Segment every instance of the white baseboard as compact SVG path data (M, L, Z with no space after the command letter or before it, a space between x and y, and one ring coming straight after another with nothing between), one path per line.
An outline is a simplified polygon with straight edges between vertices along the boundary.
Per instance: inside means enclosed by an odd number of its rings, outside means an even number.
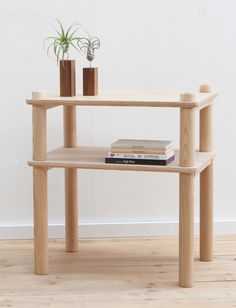
M154 221L150 222L113 222L85 223L79 223L79 238L98 237L117 237L162 236L178 235L178 222L174 221ZM0 239L33 239L33 225L0 225ZM215 234L236 234L236 220L224 220L220 221L215 221L214 226ZM64 225L60 224L49 224L49 238L64 238ZM198 234L199 223L195 221L195 234Z

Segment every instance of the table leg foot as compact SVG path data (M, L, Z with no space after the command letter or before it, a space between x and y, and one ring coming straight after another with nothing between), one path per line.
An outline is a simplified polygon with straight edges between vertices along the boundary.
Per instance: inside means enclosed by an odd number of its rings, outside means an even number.
M193 286L193 237L194 199L194 175L190 174L180 174L179 193L180 203L179 226L179 286L188 288Z
M208 262L213 260L213 255L213 163L211 163L206 169L201 172L200 177L200 260Z
M69 169L65 169L65 215L66 219L65 223L66 243L66 251L69 252L76 252L78 249L78 216L77 193L77 169L71 168L67 168Z
M47 201L47 170L43 168L33 168L34 194L34 268L35 274L41 275L48 274L48 224Z

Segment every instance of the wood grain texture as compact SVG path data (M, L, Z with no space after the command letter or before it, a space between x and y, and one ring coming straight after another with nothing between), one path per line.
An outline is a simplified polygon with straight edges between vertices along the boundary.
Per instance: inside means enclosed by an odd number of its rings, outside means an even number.
M32 135L33 143L33 160L46 160L47 158L47 127L46 112L46 108L42 106L39 106L35 105L34 107L33 105L32 116L32 125L33 131Z
M66 246L66 251L69 252L74 252L78 250L78 208L77 185L77 169L71 168L66 168L65 171L65 224Z
M191 102L196 100L195 93L193 92L184 92L180 93L180 101L187 102Z
M178 270L178 237L128 238L92 239L80 239L80 252L73 254L68 254L63 250L64 240L49 240L51 262L49 276L38 276L32 275L32 256L33 240L20 240L0 241L1 252L0 257L0 307L22 307L26 308L39 307L57 307L108 308L113 307L118 308L143 307L147 308L164 307L173 308L177 307L231 308L235 307L236 297L236 273L235 258L236 236L215 236L215 255L214 262L210 263L200 262L198 256L198 237L194 244L195 267L195 288L188 289L178 288L177 282Z
M213 151L213 107L214 106L210 105L201 110L200 113L200 151L205 152L209 152Z
M78 146L80 147L68 148L59 148L55 150L48 152L48 159L45 161L28 161L29 166L65 168L93 169L110 170L137 171L154 172L165 172L188 173L198 173L205 168L210 164L213 157L214 157L214 153L207 153L195 152L195 165L191 167L184 167L180 166L179 159L179 152L175 151L176 160L165 166L143 165L133 165L105 164L105 158L108 154L111 148L105 147L90 147Z
M180 174L179 185L180 185L179 192L179 286L184 287L193 287L193 237L194 213L194 175Z
M34 248L35 274L43 275L48 273L48 224L47 201L47 170L43 168L33 168L33 173L34 205Z
M60 60L60 96L63 97L68 97L75 96L76 94L76 75L75 60Z
M194 195L194 175L201 172L203 177L204 173L203 169L209 169L214 154L208 151L204 153L195 151L195 110L201 110L200 120L202 127L202 132L208 127L212 101L217 94L206 91L206 87L202 87L203 91L199 93L185 92L177 95L173 93L157 94L158 93L108 94L99 95L95 97L83 98L79 96L72 98L60 98L56 96L40 97L35 99L27 100L27 103L32 104L38 108L44 109L46 122L46 110L60 104L64 106L64 144L65 148L57 149L48 153L48 157L43 160L33 158L29 164L35 167L47 168L58 167L65 168L65 190L66 212L66 251L76 251L78 242L77 199L77 173L76 168L139 171L166 172L180 172L180 226L179 249L179 287L191 287L193 283L193 217ZM144 107L180 107L180 153L176 152L176 160L167 166L117 165L119 164L105 164L104 159L108 152L108 148L88 147L76 147L76 105L97 106L121 106ZM202 189L201 206L201 211L206 213L205 223L209 221L211 208L209 204L211 203L210 188L208 186L206 190ZM45 197L42 201L39 196L39 185L47 193L45 186L45 179L41 173L35 173L37 176L34 181L37 203L45 203ZM37 273L46 273L47 260L44 246L40 252L42 265L39 271L37 266ZM211 132L208 137L200 132L201 143L205 143L205 147L209 147ZM42 229L45 222L40 221L40 216L47 218L42 210L36 216L35 221ZM201 247L205 247L210 240L210 228L205 228L203 233L207 236L206 243L202 242ZM96 93L96 76L95 79L86 83L85 93L91 85ZM211 173L204 177L205 187L210 185ZM36 137L40 139L39 145L44 144L42 135L36 133ZM35 113L37 118L35 127L39 126L38 120L43 113ZM37 146L42 157L42 146ZM39 235L38 242L42 239ZM46 145L44 151L46 154ZM205 224L201 222L202 227Z
M86 96L93 96L98 95L98 68L83 68L83 95Z
M76 106L64 106L63 109L64 129L64 147L76 147L77 143L77 131L76 112Z
M200 261L212 261L213 257L213 161L205 170L201 172L200 177Z
M199 88L199 92L204 93L206 93L215 92L213 86L210 84L201 84Z
M187 167L189 167L194 166L195 162L195 113L195 109L194 108L190 109L182 108L180 111L180 166Z
M78 247L78 217L77 182L77 169L71 168L65 168L65 224L66 246L66 252L73 252L77 251ZM76 106L64 106L64 146L69 148L73 148L76 146L77 142Z
M213 258L213 161L205 170L201 172L200 177L200 261L211 261ZM211 104L200 111L200 151L204 152L213 151L213 108ZM209 93L213 92L213 88L209 85L200 85L200 92Z
M36 100L39 99L45 99L43 98L47 97L47 92L45 91L33 91L32 94L32 99Z
M209 93L203 93L195 92L195 101L181 101L179 92L135 92L124 92L111 91L107 92L104 92L96 96L91 97L80 95L73 97L61 97L55 94L48 94L48 96L42 99L27 99L26 101L28 104L48 106L57 104L58 105L68 105L91 106L107 106L140 107L165 107L186 108L190 108L199 107L203 105L211 104L213 99L217 96L217 92Z

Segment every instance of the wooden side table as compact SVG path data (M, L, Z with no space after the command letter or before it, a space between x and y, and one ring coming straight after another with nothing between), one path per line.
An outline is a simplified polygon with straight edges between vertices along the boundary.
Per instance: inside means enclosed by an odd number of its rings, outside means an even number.
M209 85L200 85L200 92L168 93L106 93L93 97L86 96L66 97L55 96L44 93L34 92L31 99L26 100L28 104L32 105L33 113L33 159L27 163L33 167L34 197L34 236L35 274L48 274L48 231L47 196L47 171L52 168L64 168L65 172L66 242L66 251L70 252L77 251L78 247L77 185L77 169L91 169L157 172L172 172L179 173L179 287L193 287L193 243L194 203L194 184L196 175L200 174L200 261L211 261L213 253L213 163L214 155L212 141L212 106L213 100L217 95ZM101 106L146 107L171 107L180 108L180 149L176 151L176 160L167 166L131 165L105 164L104 159L110 148L100 147L78 147L76 143L76 106ZM47 109L63 105L64 111L64 147L47 152L47 136L46 119ZM195 151L195 116L198 111L200 115L200 144L199 151Z

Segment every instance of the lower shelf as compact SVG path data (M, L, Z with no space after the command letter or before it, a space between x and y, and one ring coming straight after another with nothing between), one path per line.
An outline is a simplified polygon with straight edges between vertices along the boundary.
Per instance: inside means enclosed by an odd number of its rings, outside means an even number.
M199 173L209 165L214 157L214 153L210 152L195 152L195 165L191 167L183 167L179 166L179 155L178 151L175 151L176 156L175 160L170 164L166 166L140 165L106 164L104 161L110 149L106 147L87 147L79 146L81 147L67 148L63 147L50 151L47 156L47 160L43 161L37 161L31 160L27 163L32 167L65 168L94 169L109 170L139 171L152 172L163 172L186 173Z

